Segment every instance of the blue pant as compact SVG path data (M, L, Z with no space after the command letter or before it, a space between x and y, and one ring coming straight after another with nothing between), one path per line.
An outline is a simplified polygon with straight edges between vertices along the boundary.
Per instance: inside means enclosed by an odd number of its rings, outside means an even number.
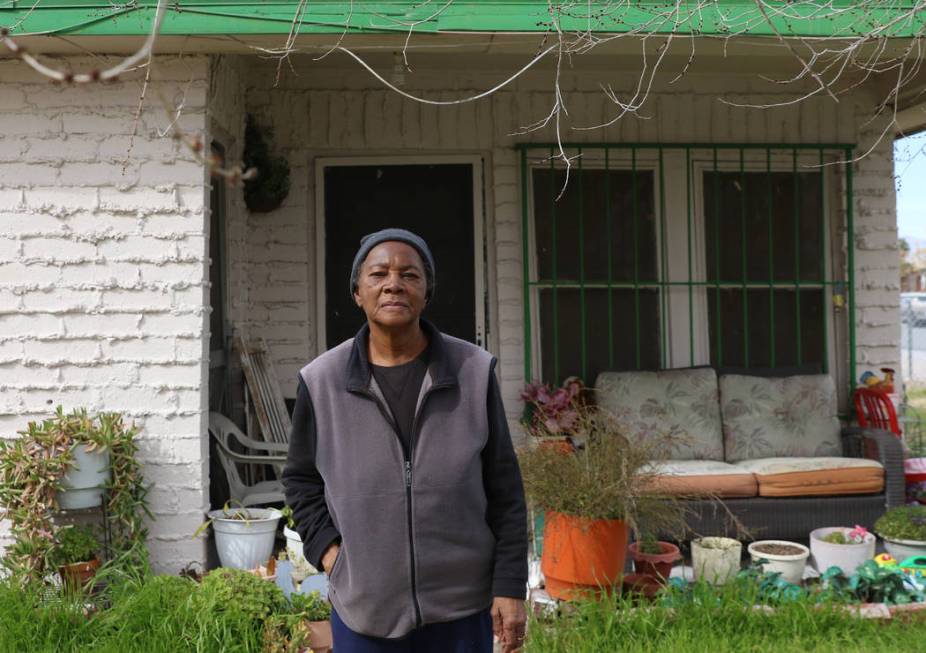
M464 618L449 622L426 625L413 631L401 639L385 639L368 636L356 633L346 626L333 609L331 615L331 621L333 637L333 653L493 653L493 634L490 610L486 610Z

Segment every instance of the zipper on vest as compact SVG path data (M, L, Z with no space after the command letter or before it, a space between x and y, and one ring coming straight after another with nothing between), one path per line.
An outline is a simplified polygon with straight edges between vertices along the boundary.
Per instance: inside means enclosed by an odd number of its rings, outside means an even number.
M413 528L412 499L412 453L414 449L415 427L417 420L417 413L414 419L409 449L406 453L397 426L389 411L374 393L367 390L360 392L375 403L393 430L403 452L404 462L404 471L406 491L406 507L407 527L410 549L410 573L411 589L416 619L416 628L420 628L422 624L421 610L418 599L417 590L416 563ZM421 403L422 407L429 392L427 392Z
M422 624L421 612L417 593L416 560L413 530L412 499L412 465L411 460L405 459L405 467L407 518L411 563L411 588L416 617L416 628L420 628Z

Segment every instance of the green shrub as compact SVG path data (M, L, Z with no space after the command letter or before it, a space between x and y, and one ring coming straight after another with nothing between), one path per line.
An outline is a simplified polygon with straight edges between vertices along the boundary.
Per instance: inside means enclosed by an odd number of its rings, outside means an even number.
M67 565L90 561L96 557L99 549L99 544L92 528L85 526L69 526L59 530L57 546L53 550L52 561L55 566Z
M880 518L875 523L874 529L880 536L892 539L926 541L926 506L918 505L914 506L901 506L890 509Z

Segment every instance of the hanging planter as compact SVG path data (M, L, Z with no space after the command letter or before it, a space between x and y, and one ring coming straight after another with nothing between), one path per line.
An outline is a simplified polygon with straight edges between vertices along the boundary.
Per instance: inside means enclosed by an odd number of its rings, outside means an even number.
M108 449L92 448L91 444L86 445L78 443L74 445L72 450L74 462L61 479L56 497L59 507L66 510L85 509L100 506L105 488L110 479L110 458Z
M246 119L245 140L243 159L245 168L253 168L257 170L257 176L245 182L244 189L244 199L249 210L255 213L270 212L280 207L288 195L290 188L290 168L286 157L271 153L272 129L259 127L254 116L249 114Z
M573 599L599 593L602 589L609 590L620 581L626 558L628 531L626 522L622 520L593 520L549 511L545 516L544 545L541 566L546 583L546 591L555 599Z

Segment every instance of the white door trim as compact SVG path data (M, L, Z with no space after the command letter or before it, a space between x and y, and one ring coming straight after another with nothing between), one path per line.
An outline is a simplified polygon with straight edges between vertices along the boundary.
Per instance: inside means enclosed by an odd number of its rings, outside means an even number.
M483 179L483 157L479 155L384 155L374 156L320 157L315 159L315 241L316 245L315 268L316 300L315 304L316 328L316 357L326 350L326 314L325 237L326 231L324 170L329 167L363 166L370 165L441 165L468 164L472 166L473 203L473 232L475 296L475 331L478 345L487 348L485 306L486 272L484 234Z

